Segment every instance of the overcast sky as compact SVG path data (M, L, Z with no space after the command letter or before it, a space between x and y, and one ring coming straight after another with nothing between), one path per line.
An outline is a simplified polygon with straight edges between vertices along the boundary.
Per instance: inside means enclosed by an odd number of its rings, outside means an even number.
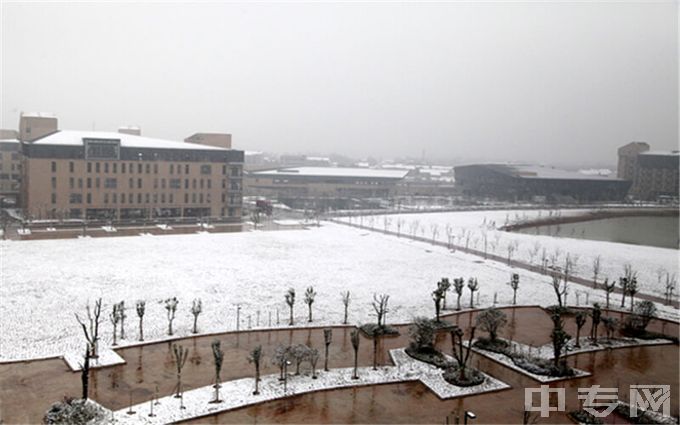
M678 1L632 3L615 2L398 4L394 3L297 4L182 3L2 3L2 128L18 128L19 111L49 111L57 114L61 129L115 130L119 125L138 124L146 136L181 139L197 131L231 132L236 148L279 152L340 153L359 157L407 155L437 161L517 160L580 165L615 164L617 147L633 140L646 140L655 149L678 149Z

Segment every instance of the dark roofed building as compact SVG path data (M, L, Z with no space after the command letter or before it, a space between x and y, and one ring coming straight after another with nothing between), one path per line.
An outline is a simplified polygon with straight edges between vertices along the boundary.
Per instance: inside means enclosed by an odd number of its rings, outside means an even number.
M516 201L523 200L535 200L539 198L554 202L574 201L579 202L606 201L623 201L631 182L620 179L597 175L590 175L538 165L514 164L474 164L455 167L455 177L456 183L463 193L470 196Z

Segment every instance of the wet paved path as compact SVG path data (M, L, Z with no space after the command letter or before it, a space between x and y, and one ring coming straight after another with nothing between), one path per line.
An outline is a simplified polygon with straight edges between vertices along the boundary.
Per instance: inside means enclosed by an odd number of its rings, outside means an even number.
M185 338L178 342L189 349L189 358L183 372L183 382L188 390L212 384L214 377L213 363L210 344L217 337L222 343L225 359L221 375L223 381L253 376L253 366L246 361L247 353L257 345L262 345L265 355L262 374L276 373L277 368L271 364L270 357L277 345L301 343L323 349L323 328L233 332L212 336ZM0 420L6 423L38 423L50 404L67 396L78 397L81 391L80 374L71 372L61 358L0 365ZM128 364L91 371L90 396L108 408L115 410L127 407L131 394L135 403L151 400L157 390L160 396L171 394L175 384L174 365L170 342L116 349ZM607 375L620 380L619 389L630 379L635 383L664 383L675 378L673 390L677 395L678 345L614 350L600 353L576 355L569 361L578 362L578 367L590 370L597 364L598 372L595 379L600 383L601 372L604 386ZM538 307L505 308L509 325L501 332L501 336L536 346L549 342L551 323L548 314ZM402 408L408 398L414 413L400 422L428 422L432 416L415 414L434 397L430 404L436 405L440 401L420 384L399 384L381 389L340 390L337 397L331 398L340 410L349 402L343 394L372 392L376 394L376 403L382 403L383 392L390 388L398 388L397 393L389 397ZM350 367L353 363L353 353L349 336L352 327L335 327L329 362L331 367ZM473 356L473 364L478 364L486 372L512 385L514 394L526 386L537 386L536 382L482 357ZM249 422L253 419L228 419L233 415L252 415L251 409L262 409L263 417L257 421L268 421L268 409L279 411L289 404L303 403L306 397L316 400L324 395L313 394L290 400L270 403L225 414L226 421ZM387 350L406 346L409 340L407 326L399 326L402 336L381 340L379 363L388 364ZM362 337L359 356L360 366L372 365L372 342ZM473 321L477 312L463 312L447 316L448 320L466 327ZM654 321L649 328L673 335L678 335L678 324ZM484 403L500 403L508 390L497 394L470 397L471 403L483 397ZM316 407L309 406L281 417L281 421L299 422L302 412ZM440 334L436 342L440 349L451 352L449 335ZM376 422L393 422L387 413L376 412L373 417ZM370 421L365 410L356 411L358 422ZM332 418L331 422L346 422L345 417L339 409ZM572 317L565 320L567 332L576 334ZM307 422L326 422L311 413ZM438 408L436 422L443 422L442 410ZM442 403L446 410L460 401ZM415 404L408 394L420 394ZM590 380L590 378L573 381L573 386ZM510 409L514 402L503 405ZM514 416L507 421L516 422ZM517 400L518 394L509 399ZM515 409L521 409L521 402Z

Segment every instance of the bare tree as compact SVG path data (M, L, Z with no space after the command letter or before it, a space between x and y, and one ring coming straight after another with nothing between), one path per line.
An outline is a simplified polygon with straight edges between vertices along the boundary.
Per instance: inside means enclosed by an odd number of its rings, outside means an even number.
M446 297L448 292L451 287L451 283L448 278L442 278L437 284L439 290L440 288L443 293L442 306L442 310L445 310L447 307L446 302L447 298Z
M139 320L139 341L144 341L143 326L143 319L145 312L145 301L143 300L138 300L136 303L136 310Z
M630 310L632 313L634 306L634 298L635 296L638 292L638 285L637 278L633 277L629 282L627 290L628 294L630 298Z
M437 236L438 236L439 232L439 226L435 223L434 223L430 225L430 229L432 237L432 244L435 244Z
M502 311L492 307L481 312L476 318L476 325L484 331L488 332L490 341L496 341L498 332L507 322L507 316Z
M350 301L350 291L346 291L341 293L341 296L344 307L344 317L343 324L347 324L348 322L348 308Z
M620 307L623 308L625 307L625 301L627 294L628 296L628 291L629 281L627 277L620 277L619 280L619 284L621 287L621 294L622 294Z
M540 243L537 240L528 251L529 256L530 260L530 264L534 264L534 260L537 256L541 247Z
M358 352L360 341L359 331L356 328L351 331L350 337L352 345L354 352L354 369L352 379L359 379L357 372L358 372Z
M90 309L89 302L86 307L87 317L87 325L82 321L76 313L75 315L76 319L82 328L90 351L90 358L98 358L99 326L101 322L100 316L101 316L102 299L100 297L95 303L94 309Z
M304 301L308 306L308 322L312 322L312 306L314 302L316 294L313 287L311 286L306 289Z
M213 402L217 403L221 402L219 392L220 384L221 380L220 375L223 362L224 358L224 352L221 348L221 344L219 340L214 339L211 344L215 370L215 398Z
M192 303L191 312L193 316L193 326L192 333L196 334L197 332L197 320L202 311L202 303L201 299L194 299Z
M325 349L324 371L329 371L328 365L329 351L329 347L332 341L332 330L331 328L327 328L323 330Z
M274 355L272 361L278 366L280 370L280 374L279 381L283 381L286 379L285 372L286 367L291 356L291 348L280 345L275 349Z
M125 319L127 316L125 313L125 306L124 301L120 301L119 305L120 325L120 337L121 339L125 339L125 329L124 322L125 324Z
M546 270L548 262L548 252L546 247L543 247L541 251L541 268L544 272Z
M384 231L386 234L388 230L391 225L391 219L388 215L384 215L383 218Z
M86 400L88 399L89 387L90 356L90 351L89 346L86 346L84 357L84 362L81 366L81 372L82 394L82 399Z
M560 316L561 315L557 313L552 315L553 325L553 329L551 333L551 339L553 347L553 352L554 356L553 360L556 367L559 365L559 361L561 357L562 352L571 336L566 333L563 328L563 322Z
M506 245L507 253L507 263L510 264L512 260L512 258L517 249L519 244L517 240L512 240L514 241L509 242L507 246Z
M308 353L308 357L310 364L312 368L312 379L317 379L316 370L317 365L320 355L318 350L314 348L310 348Z
M471 327L469 339L467 347L464 347L463 340L464 333L462 329L456 326L450 333L452 342L453 356L457 360L459 374L461 380L465 379L465 374L467 365L470 355L476 327Z
M551 274L552 280L552 286L557 297L559 308L563 307L563 297L565 297L568 291L568 280L562 278L556 271Z
M415 238L419 227L419 221L417 220L412 220L409 224L409 231L412 237Z
M592 268L593 274L593 287L596 288L598 283L598 278L600 273L601 267L601 255L597 255L593 260Z
M513 273L511 276L510 285L513 291L513 299L512 304L516 306L516 297L517 291L519 287L520 277L518 273Z
M383 294L379 295L373 294L373 300L372 305L377 317L378 324L378 328L383 328L385 325L383 321L384 317L388 311L387 304L388 306L389 295Z
M168 335L173 335L173 329L172 324L174 320L178 303L177 297L173 297L165 300L165 307L167 315L168 323Z
M400 237L401 233L401 230L404 224L404 219L402 218L398 218L396 221L397 233L397 237Z
M300 375L300 367L303 362L308 359L309 351L309 347L303 344L297 344L292 347L290 352L293 358L296 363L296 370L295 375Z
M435 306L436 320L437 323L440 323L440 313L442 302L444 298L444 291L442 287L438 285L438 288L433 291L432 294L432 298L434 302Z
M575 347L580 348L580 334L582 327L586 324L587 318L587 314L583 311L579 311L575 316L575 320L577 327L577 332L576 336Z
M247 360L255 365L255 389L252 395L259 395L260 368L260 364L262 356L262 345L257 345L250 353Z
M671 274L666 271L665 287L665 291L666 303L669 304L673 301L673 292L676 288L677 284L677 279L675 274Z
M457 295L457 305L456 310L460 311L461 309L461 299L465 285L465 282L463 277L459 277L461 278L454 278L454 284L453 282L454 289Z
M288 306L289 306L290 314L289 325L292 326L294 325L294 310L295 296L295 292L294 288L289 288L285 295L285 301Z
M173 352L175 361L176 371L176 375L177 381L175 398L180 398L182 393L181 374L182 369L184 366L188 357L188 349L181 346L177 344L173 344Z
M474 292L478 290L479 286L478 282L476 278L469 278L467 286L470 291L471 295L470 302L470 308L474 308Z

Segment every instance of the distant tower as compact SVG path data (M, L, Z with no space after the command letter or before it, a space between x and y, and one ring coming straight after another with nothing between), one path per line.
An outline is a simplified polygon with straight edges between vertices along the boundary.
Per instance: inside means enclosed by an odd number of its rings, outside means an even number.
M23 142L30 142L47 135L58 131L58 121L55 115L51 113L47 113L43 112L39 113L26 113L22 112L20 117L19 130L19 139Z

